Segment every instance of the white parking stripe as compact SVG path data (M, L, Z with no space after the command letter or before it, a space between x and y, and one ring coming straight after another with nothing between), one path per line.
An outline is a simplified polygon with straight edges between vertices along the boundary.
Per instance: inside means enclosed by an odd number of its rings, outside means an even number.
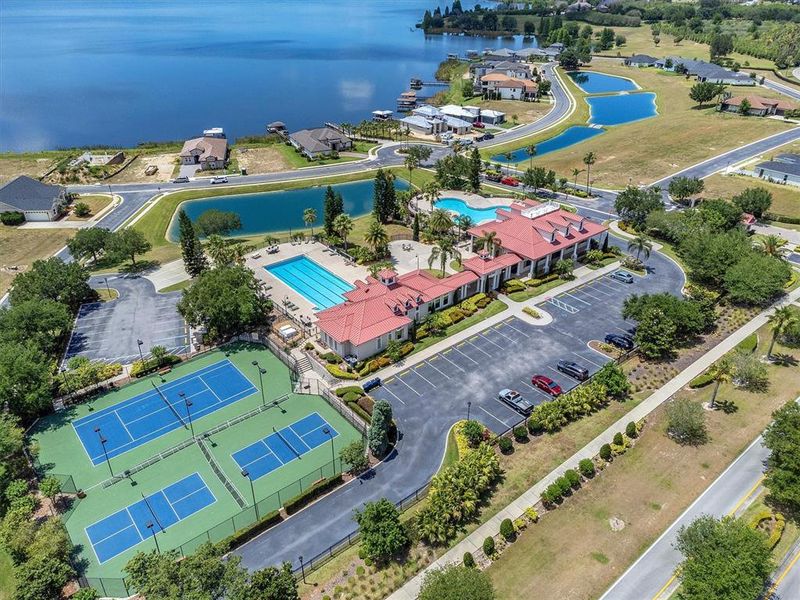
M468 372L463 368L457 364L450 360L445 356L446 352L439 354L439 358L440 357L448 362L454 366L462 372Z
M591 364L598 367L598 368L602 368L603 365L593 361L590 359L586 357L575 352L571 352L580 359L590 363Z
M503 350L507 349L505 347L500 345L493 341L488 337L487 333L482 333L481 335L482 339L483 339L494 345L502 350Z
M503 323L503 324L516 331L526 337L526 338L529 337L527 333L513 326L510 322L511 321L507 321Z
M434 384L424 376L418 371L418 367L414 367L411 371L412 372L421 378L429 384L434 388L438 387Z
M402 379L398 374L396 377L395 375L395 380L398 381L407 387L416 394L416 395L421 397L420 393L416 391L416 389L412 387L404 381Z
M576 296L571 294L567 292L566 292L561 295L562 296L568 296L571 298L589 306L591 306L591 303L581 299Z
M484 354L488 357L492 358L492 354L489 353L482 349L478 346L471 340L466 340L466 343L468 343Z
M480 365L480 363L479 363L463 352L458 349L459 348L454 346L453 348L452 346L452 350L457 352L469 360L476 365Z
M590 297L601 302L606 300L601 296L597 296L588 292L586 288L580 290L581 293L585 294Z
M440 370L435 366L432 364L433 358L425 363L423 363L432 368L438 372L448 381L451 377Z
M390 380L389 382L385 382L381 389L382 389L390 394L402 404L405 405L405 403L400 397L395 394L388 388L388 383L392 382Z
M496 420L502 424L506 427L509 427L510 425L496 416L492 413L488 411L481 406L477 407L481 410L486 414Z

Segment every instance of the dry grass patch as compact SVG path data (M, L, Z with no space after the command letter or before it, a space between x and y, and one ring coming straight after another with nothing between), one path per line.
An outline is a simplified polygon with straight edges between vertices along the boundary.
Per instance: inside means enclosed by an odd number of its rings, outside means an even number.
M770 212L793 217L800 217L800 188L772 183L751 177L739 175L725 175L717 174L705 179L705 188L702 196L713 198L719 197L730 200L734 196L748 188L757 187L766 188L772 195L773 199Z
M14 277L20 272L26 271L35 260L47 258L63 247L68 239L73 236L75 230L65 229L21 229L4 226L0 226L0 297L8 290ZM16 271L9 270L8 266L16 266L20 270Z
M233 153L237 159L240 167L247 170L248 174L254 174L274 172L288 170L293 168L292 164L286 159L284 154L279 145L273 145L271 146L234 148Z
M89 194L85 195L80 195L72 204L83 203L89 206L90 212L88 216L84 217L78 217L72 211L66 218L66 220L73 221L84 221L94 217L111 203L111 195L95 194Z
M553 109L553 104L545 99L539 102L529 102L506 100L491 100L475 99L468 102L484 109L500 111L505 113L507 122L512 122L515 114L518 118L518 123L523 124L531 123L537 121L543 116L548 113Z
M0 185L15 178L20 175L25 175L35 178L39 178L57 163L67 153L49 152L24 154L8 153L0 154Z
M145 154L138 157L134 160L122 171L106 181L113 184L143 182L149 183L164 182L168 182L172 176L174 168L178 159L178 153L160 153L156 154ZM145 174L145 171L150 165L158 167L157 173L149 176Z

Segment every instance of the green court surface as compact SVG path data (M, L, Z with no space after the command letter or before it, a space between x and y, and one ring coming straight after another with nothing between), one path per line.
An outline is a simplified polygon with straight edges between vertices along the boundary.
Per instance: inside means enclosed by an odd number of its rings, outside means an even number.
M332 454L336 456L337 472L339 449L361 436L323 397L291 393L290 370L263 346L255 344L236 344L206 354L177 366L162 378L152 376L106 394L92 402L73 407L39 421L30 434L39 447L39 461L44 474L69 475L86 496L75 503L65 517L67 530L80 552L80 562L86 566L84 573L91 583L93 578L119 578L126 563L139 550L148 551L155 548L155 541L130 529L131 535L139 542L101 563L85 529L118 512L125 517L127 508L196 473L214 497L212 503L156 533L161 551L176 548L188 554L205 541L217 542L255 521L254 491L260 517L274 510L321 478L333 475ZM104 487L111 476L106 462L93 465L73 426L73 421L127 401L152 389L151 378L161 387L227 359L253 384L255 391L248 396L193 421L194 431L220 470L216 474L198 443L186 443L192 435L182 426L113 457L109 461L115 475L134 470L130 476ZM322 443L319 438L299 458L288 460L253 481L253 488L231 455L315 413L339 435ZM207 436L203 433L253 410L252 416ZM264 400L254 359L268 372L263 378ZM162 453L166 454L145 468L133 468ZM183 443L184 447L174 453L164 452ZM227 479L231 489L227 489L220 478Z

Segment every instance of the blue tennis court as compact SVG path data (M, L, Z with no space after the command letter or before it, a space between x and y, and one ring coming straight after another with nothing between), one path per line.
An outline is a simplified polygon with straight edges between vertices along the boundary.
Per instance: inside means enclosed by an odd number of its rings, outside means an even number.
M249 473L252 481L262 477L321 445L339 434L325 419L315 412L232 454L234 460L242 470L246 469ZM324 432L325 427L330 433Z
M178 428L184 427L188 420L187 410L191 411L193 421L253 394L258 389L228 360L222 360L176 380L159 386L127 400L76 420L72 424L87 454L94 465L101 464L105 458L101 438L105 439L105 450L109 458L115 457ZM187 409L184 398L191 401L192 407Z
M157 533L213 504L216 499L199 474L195 473L87 527L85 531L99 562L102 563L139 544L153 535L147 527L148 522L153 523L153 530Z

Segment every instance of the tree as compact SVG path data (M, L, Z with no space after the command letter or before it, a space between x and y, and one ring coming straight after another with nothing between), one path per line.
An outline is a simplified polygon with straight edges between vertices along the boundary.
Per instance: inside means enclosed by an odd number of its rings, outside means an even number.
M537 151L535 144L530 144L525 147L526 154L527 152L529 159L529 169L532 168L533 159L536 155Z
M747 98L743 98L741 102L738 111L738 113L744 116L748 116L752 107L750 102Z
M223 211L216 209L209 209L200 214L195 221L194 225L201 236L207 237L214 234L224 236L228 235L233 231L240 230L242 226L240 217L237 213L229 211Z
M774 345L778 337L784 333L787 329L800 321L797 312L790 306L783 306L775 309L768 319L772 333L770 344L767 353L767 357L771 358Z
M495 596L491 581L486 574L479 570L452 564L450 564L440 569L433 569L427 572L422 583L418 600L494 600Z
M342 213L337 216L334 220L333 227L334 232L339 236L343 243L345 252L347 252L347 238L352 231L354 226L353 222L349 215Z
M591 168L596 162L596 156L594 152L589 152L583 156L582 162L587 166L586 170L587 174L586 179L586 188L587 194L590 194L590 176Z
M317 219L317 213L316 209L312 208L306 208L303 212L303 220L305 225L310 227L311 231L311 235L313 238L313 226Z
M17 303L7 308L0 308L0 343L30 343L47 355L53 356L60 350L67 334L71 331L74 319L65 305L50 299L33 299Z
M37 415L49 405L51 398L51 388L50 363L45 355L30 342L23 343L13 342L0 345L0 396L11 413L24 419L28 419Z
M704 188L704 181L696 177L690 177L680 176L672 178L668 186L668 191L669 195L681 202L692 196L700 193Z
M70 600L96 600L100 598L99 592L94 589L95 588L88 587L84 588L81 588L71 596L70 595Z
M365 552L367 557L378 563L383 563L396 556L407 547L409 540L406 530L400 521L400 513L394 504L384 497L377 501L364 503L363 509L354 511L354 520L359 524L362 548Z
M373 455L380 458L384 456L388 448L389 442L389 432L392 422L392 411L391 406L386 400L378 400L373 407L372 419L370 425L367 438L369 448Z
M335 193L330 184L326 189L324 200L324 207L323 211L324 215L324 228L326 236L331 236L335 234L333 224L336 217L343 213L343 200L340 194Z
M434 208L429 215L428 224L428 228L435 237L440 238L450 233L453 226L453 221L449 212L443 209Z
M178 216L179 222L179 238L184 266L187 272L192 278L196 277L208 269L208 263L201 244L192 224L191 220L185 211L181 209Z
M75 259L80 260L87 260L90 258L95 264L100 256L106 249L111 233L108 229L96 227L89 227L91 228L79 229L71 239L67 241L67 248Z
M629 395L631 390L631 385L627 377L621 367L612 361L604 365L595 375L593 379L594 382L605 387L607 395L612 398L622 401L626 399Z
M577 179L579 175L583 172L583 169L576 168L572 168L572 175L574 179L574 187L577 188Z
M635 337L636 343L642 355L650 359L656 359L671 355L675 351L676 333L676 325L668 319L659 308L647 308L640 316Z
M91 209L89 205L84 202L77 202L74 206L73 211L76 216L82 218L87 217L91 213Z
M463 234L473 227L474 223L473 218L469 215L458 215L455 219L455 224L457 228L458 232L458 237L460 240L463 236Z
M560 278L565 280L573 278L573 274L574 262L570 259L561 259L556 262L554 267L554 271Z
M431 251L428 261L429 268L431 268L436 261L439 259L442 277L445 273L445 268L449 259L454 258L460 260L460 252L458 251L452 238L448 237L442 237L437 240Z
M742 212L751 214L760 219L770 208L772 201L772 195L770 191L762 187L754 187L746 189L737 195L733 196L732 201Z
M156 360L157 366L161 366L165 357L168 353L167 349L164 346L156 345L150 348L150 353L155 360Z
M632 186L627 186L623 191L618 194L615 203L615 209L623 221L632 225L635 229L639 229L643 228L649 214L655 211L663 209L663 203L660 189L656 188L646 188L642 189Z
M396 195L393 181L390 174L379 168L374 179L373 206L373 213L376 219L381 223L387 223L394 216L397 211L397 206Z
M724 286L731 300L752 305L763 305L769 302L784 292L784 286L791 276L791 269L785 261L752 250L727 271L724 277Z
M39 483L39 489L42 495L50 500L54 507L57 496L61 493L61 482L57 477L47 476Z
M414 217L412 229L412 240L418 242L420 235L420 229L419 214L415 212Z
M490 255L491 257L495 257L495 252L497 248L501 247L502 241L497 236L497 231L491 231L483 230L480 238L478 238L477 243L483 247Z
M17 275L14 279L9 298L11 306L30 300L48 299L65 304L72 313L76 312L81 304L94 294L93 289L88 285L89 273L78 262L64 263L60 258L52 257L45 260L34 261L29 271Z
M572 47L566 47L561 53L559 57L559 65L566 70L574 70L579 68L580 64L580 59L576 50Z
M709 45L710 57L712 61L719 57L729 54L733 51L733 37L727 34L717 34L713 36Z
M687 398L679 398L668 403L667 410L668 425L667 430L670 436L680 444L693 445L701 445L707 441L708 435L705 420L705 412L700 404L692 401Z
M750 241L743 231L738 228L721 234L716 234L703 230L697 231L690 235L685 236L680 243L679 250L681 257L689 268L693 280L699 283L714 286L721 286L729 270L746 255L755 254L752 249Z
M627 248L628 252L635 252L637 260L641 260L641 256L644 255L644 261L648 260L650 256L652 248L652 243L648 238L641 234L639 234L628 242Z
M152 246L143 233L138 230L131 227L126 227L113 233L109 241L108 248L109 252L118 256L130 259L132 265L136 267L136 256L143 254L151 250Z
M793 514L797 514L800 509L800 406L795 402L789 402L772 414L774 420L767 427L763 437L765 446L769 449L770 453L767 463L765 485L769 491L769 500Z
M700 108L705 104L710 102L720 94L721 94L724 89L722 85L709 82L700 82L693 85L690 90L689 95L690 99L696 102Z
M233 335L265 325L273 304L263 293L263 285L247 267L237 266L217 267L200 275L190 287L183 292L183 296L177 306L178 310L192 327L203 325L212 339L226 339Z
M387 249L389 241L389 237L385 229L378 220L372 220L368 229L364 237L364 241L370 248L376 257L385 256L387 253Z
M770 551L763 533L754 529L743 519L724 517L720 520L705 514L679 530L675 546L684 558L677 570L681 585L677 595L680 600L705 600L711 598L724 598L728 600L753 600L761 596L765 584L774 566L770 556Z
M477 147L473 147L470 157L468 176L470 189L476 193L480 191L481 181L480 177L482 164L480 153Z
M734 373L734 366L731 360L727 357L723 357L709 368L708 373L714 383L712 395L709 404L710 409L716 409L716 400L721 383L730 383Z
M640 320L643 314L649 310L657 309L663 314L664 318L675 326L675 333L678 338L686 340L707 330L713 323L715 319L715 312L713 306L705 300L681 299L669 293L633 295L625 299L622 312L623 318L628 319Z
M66 562L50 556L36 557L17 566L14 570L14 576L16 587L14 598L18 600L39 600L60 598L62 589L74 574L72 567Z
M342 464L349 466L349 472L356 474L363 472L369 465L369 463L364 442L359 439L347 445L340 450L339 457Z
M291 563L285 561L280 568L272 566L257 571L252 574L248 585L245 594L232 600L299 600L299 594L297 588L297 581L293 573Z
M412 178L412 174L413 170L419 167L422 162L429 159L432 153L432 149L430 146L422 145L412 145L407 148L404 163L409 172L409 183L413 185Z

